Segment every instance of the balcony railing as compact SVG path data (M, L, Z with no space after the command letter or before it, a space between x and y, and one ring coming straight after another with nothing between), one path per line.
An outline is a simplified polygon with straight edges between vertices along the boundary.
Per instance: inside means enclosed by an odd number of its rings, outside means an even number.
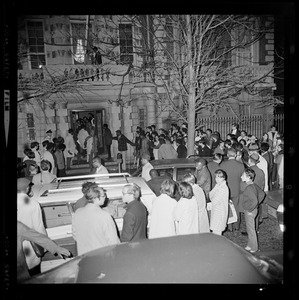
M152 78L149 71L143 69L142 71L132 68L128 74L128 65L104 64L99 66L95 65L54 65L44 66L43 69L27 71L22 70L18 71L19 85L31 83L33 86L36 81L43 80L57 80L61 81L66 80L74 80L79 81L83 84L108 85L121 84L124 75L124 83L152 82ZM271 72L272 66L248 66L244 67L238 67L233 71L238 74L246 74L254 80L259 78L268 73L270 74L263 80L262 86L270 86L274 84ZM167 80L167 73L164 78Z

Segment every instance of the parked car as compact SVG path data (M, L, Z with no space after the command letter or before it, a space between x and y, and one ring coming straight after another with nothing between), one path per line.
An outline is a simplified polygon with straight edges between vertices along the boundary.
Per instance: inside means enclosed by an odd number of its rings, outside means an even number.
M103 207L111 214L115 221L119 233L121 233L123 222L123 216L125 212L125 205L122 200L122 187L129 183L136 183L141 189L141 200L150 211L151 203L155 195L145 182L143 178L139 177L133 177L127 173L109 173L109 175L96 174L64 177L58 178L55 182L41 186L33 186L34 197L40 203L42 210L45 227L49 237L61 246L66 248L71 251L75 257L77 254L76 244L72 234L72 216L73 212L72 205L76 201L83 196L82 189L82 184L86 181L92 181L97 183L106 190L107 196L106 207ZM56 259L50 253L46 253L42 260L42 272L64 262L60 259Z
M38 283L126 283L215 283L267 284L272 283L279 284L283 283L283 267L274 260L268 257L249 253L223 236L219 236L212 233L203 233L199 234L185 235L153 239L145 239L138 242L124 243L101 248L79 256L50 271L34 276L25 283L31 284Z
M196 161L199 157L200 156L193 156L195 157L188 158L168 159L154 160L150 161L150 162L154 168L158 170L161 177L162 176L166 174L164 173L168 173L171 176L174 181L179 182L181 181L183 176L187 173L190 173L188 172L194 173L195 169L195 165ZM141 167L140 169L136 171L133 175L133 176L137 176L141 174ZM213 157L204 157L207 161L211 161Z
M283 189L280 189L276 190L272 190L267 192L267 194L264 205L266 206L266 210L269 217L273 219L277 220L278 223L281 230L282 231L284 231L283 215L284 211L283 198Z

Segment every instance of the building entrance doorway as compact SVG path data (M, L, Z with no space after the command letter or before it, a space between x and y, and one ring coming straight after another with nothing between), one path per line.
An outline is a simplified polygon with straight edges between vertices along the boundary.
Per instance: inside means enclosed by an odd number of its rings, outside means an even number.
M105 115L105 110L70 110L70 118L71 122L70 126L74 131L74 139L76 143L78 150L80 144L78 141L78 134L80 130L80 124L85 124L85 129L90 136L91 130L94 129L94 141L92 149L93 156L97 155L104 154L106 148L104 144L103 133L103 122ZM79 165L86 164L90 164L90 157L91 156L87 157L87 149L84 149L77 157L73 162Z

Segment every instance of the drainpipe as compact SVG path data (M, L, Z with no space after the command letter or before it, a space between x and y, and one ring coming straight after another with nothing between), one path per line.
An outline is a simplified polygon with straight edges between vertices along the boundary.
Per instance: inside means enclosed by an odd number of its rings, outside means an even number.
M85 38L85 58L84 60L86 64L87 61L87 51L88 39L89 23L90 19L90 15L87 15L86 18L86 23Z
M58 130L57 117L57 104L58 103L54 102L54 114L55 126L56 130L55 128L56 134L55 138L56 137L57 137Z

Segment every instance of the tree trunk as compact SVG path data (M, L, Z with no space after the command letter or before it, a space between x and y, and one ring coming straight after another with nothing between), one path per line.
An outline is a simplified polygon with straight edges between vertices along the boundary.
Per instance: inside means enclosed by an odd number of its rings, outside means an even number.
M186 14L187 32L187 52L189 67L189 76L190 82L188 100L187 118L188 122L188 148L187 146L188 151L187 154L190 155L194 154L195 130L195 94L194 75L194 71L192 63L192 54L191 52L192 42L191 27L190 16Z

